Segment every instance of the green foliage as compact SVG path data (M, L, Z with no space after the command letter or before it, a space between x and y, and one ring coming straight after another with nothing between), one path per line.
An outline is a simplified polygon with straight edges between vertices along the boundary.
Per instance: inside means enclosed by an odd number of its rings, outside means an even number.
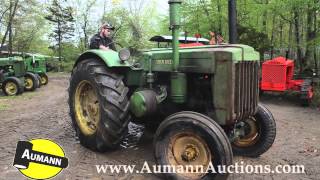
M62 2L58 0L53 0L51 5L52 6L48 7L49 14L44 18L50 22L55 25L55 29L53 31L50 35L57 43L59 55L59 58L61 61L62 57L62 47L61 47L64 40L69 39L73 36L74 26L74 19L72 14L73 10L71 6L63 6Z
M271 48L271 43L267 35L261 32L257 32L257 30L253 28L247 27L239 26L238 30L239 36L239 41L240 43L249 45L256 48L255 49L260 52L261 58L264 53L265 52Z
M152 20L157 18L157 9L154 2L147 6L142 0L132 0L128 5L130 6L129 10L123 7L119 6L114 6L111 11L107 12L103 18L103 22L111 22L116 28L114 36L114 40L122 47L126 47L131 49L133 53L140 49L148 48L152 46L152 43L149 42L149 40L152 36L156 34L157 30L156 28L157 22Z

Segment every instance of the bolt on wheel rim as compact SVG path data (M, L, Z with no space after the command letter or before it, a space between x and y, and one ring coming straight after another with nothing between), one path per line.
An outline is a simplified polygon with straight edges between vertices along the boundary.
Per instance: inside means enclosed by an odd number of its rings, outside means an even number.
M250 118L249 118L244 121L246 125L246 129L247 128L249 129L245 136L236 140L233 144L239 147L248 147L253 145L258 141L259 137L258 124L256 120L252 117Z
M27 77L25 80L25 88L28 89L32 89L33 85L33 80L31 78Z
M76 89L75 98L74 100L76 120L79 127L82 133L86 135L91 135L95 133L96 132L100 117L100 111L99 102L97 96L97 95L90 82L86 81L81 81L78 85Z
M5 89L6 93L11 96L17 94L18 90L18 89L17 85L13 82L8 82L7 84L6 82Z
M213 158L210 150L205 141L194 133L180 133L171 138L170 141L168 157L170 165L177 166L181 165L190 169L184 168L184 172L191 172L189 173L180 174L187 178L194 179L198 179L206 174L202 173L200 167L202 166L204 170L206 169ZM192 166L192 168L189 167Z

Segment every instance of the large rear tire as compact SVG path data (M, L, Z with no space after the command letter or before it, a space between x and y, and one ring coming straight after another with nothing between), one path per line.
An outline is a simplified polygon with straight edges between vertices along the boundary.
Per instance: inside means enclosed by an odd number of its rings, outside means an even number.
M245 136L233 142L232 146L234 154L243 156L252 157L257 157L264 153L271 147L274 142L276 135L276 124L271 112L267 108L260 104L259 104L257 113L253 116L244 121L246 125L246 132Z
M154 151L156 162L163 167L172 166L177 167L181 166L186 167L191 166L194 171L200 170L195 167L201 165L206 170L211 163L214 168L214 172L204 173L169 173L165 174L167 179L227 179L228 175L227 173L219 174L217 168L219 165L223 166L223 165L227 166L233 164L233 159L232 148L226 135L222 128L213 120L208 117L198 113L185 111L186 112L180 112L170 116L163 121L156 132L154 139Z
M23 93L24 87L24 82L23 82L19 79L15 77L10 77L6 79L2 84L2 89L3 93L7 96L13 96Z
M130 118L129 109L129 102L127 97L128 89L124 84L120 75L117 74L108 69L105 64L95 59L89 59L78 63L72 72L69 90L69 101L70 113L76 134L79 138L82 145L95 151L104 151L117 148L127 132Z

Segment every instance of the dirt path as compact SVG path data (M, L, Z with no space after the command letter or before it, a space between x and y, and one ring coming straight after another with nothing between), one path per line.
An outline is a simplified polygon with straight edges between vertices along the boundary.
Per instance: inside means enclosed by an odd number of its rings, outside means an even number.
M62 172L57 179L160 179L159 177L151 174L144 175L134 174L111 174L110 172L105 174L97 174L95 164L126 165L135 164L139 169L146 160L150 165L154 164L152 148L152 138L148 136L141 136L143 127L132 124L130 124L130 134L122 145L126 147L113 152L103 153L96 153L82 147L76 139L74 133L68 111L67 98L68 76L64 74L51 76L49 84L32 93L26 93L21 96L10 98L0 96L0 179L23 179L23 176L12 166L17 140L28 140L36 138L46 138L51 139L60 144L64 149L69 160L69 167ZM320 175L320 111L309 108L303 108L297 105L284 101L279 101L277 97L262 102L272 111L276 119L277 125L277 135L276 142L270 150L259 158L254 159L239 157L235 157L235 162L242 162L249 164L271 165L273 167L277 165L305 165L306 174L241 174L231 175L229 179L319 179Z

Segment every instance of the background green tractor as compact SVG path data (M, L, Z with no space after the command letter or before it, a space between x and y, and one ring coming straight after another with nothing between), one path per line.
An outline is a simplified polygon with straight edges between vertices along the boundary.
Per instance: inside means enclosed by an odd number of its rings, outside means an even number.
M46 67L46 59L50 56L46 56L38 54L30 54L28 53L24 55L24 59L27 71L35 74L39 77L40 83L40 85L44 85L48 84L49 79L46 73L47 72Z
M24 90L25 84L25 78L24 78L26 73L24 63L22 59L20 58L14 57L10 57L12 58L0 58L0 85L2 90L5 95L10 96L21 94Z
M145 124L147 128L151 124L156 125L157 129L154 138L154 151L156 162L160 165L167 165L189 167L195 168L200 165L206 168L212 164L215 169L220 165L231 165L233 160L233 153L246 156L256 157L267 151L273 144L276 133L275 121L269 110L258 102L259 58L259 53L249 46L236 44L179 48L180 7L182 0L169 0L170 8L170 28L172 32L172 48L158 48L143 52L141 57L132 58L129 62L130 54L127 50L122 50L118 53L114 51L90 50L81 55L74 66L70 80L69 95L69 106L73 125L82 145L96 151L104 151L117 148L128 130L128 123L132 121ZM228 175L224 173L177 173L165 174L168 179L225 179Z

